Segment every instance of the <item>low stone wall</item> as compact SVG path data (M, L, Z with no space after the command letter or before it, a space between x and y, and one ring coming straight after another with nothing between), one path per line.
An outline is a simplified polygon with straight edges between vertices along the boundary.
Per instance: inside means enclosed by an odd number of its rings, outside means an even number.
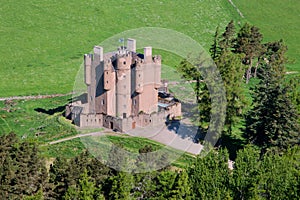
M103 127L103 114L85 114L81 113L80 116L79 126L82 127ZM76 121L74 121L74 122L77 126Z

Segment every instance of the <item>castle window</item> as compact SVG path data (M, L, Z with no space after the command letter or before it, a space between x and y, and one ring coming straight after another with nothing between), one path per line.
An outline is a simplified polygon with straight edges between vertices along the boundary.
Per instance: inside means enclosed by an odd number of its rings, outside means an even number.
M104 99L102 99L101 104L102 105L104 105L105 101L104 103Z
M108 81L105 82L108 84Z
M141 77L141 74L139 74L139 77Z
M133 100L133 105L136 105L136 99Z
M124 61L123 64L126 65L126 61Z
M108 71L106 73L108 76Z

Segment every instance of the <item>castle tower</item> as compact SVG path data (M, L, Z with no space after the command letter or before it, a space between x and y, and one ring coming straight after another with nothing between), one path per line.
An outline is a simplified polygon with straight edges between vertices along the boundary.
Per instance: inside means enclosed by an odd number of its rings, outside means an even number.
M92 67L93 55L91 54L85 54L84 57L84 75L85 83L87 86L87 101L90 102L90 99L94 98L91 96L93 96L91 88L92 86L91 87L92 80L91 82L92 76ZM89 102L86 107L87 110L85 111L89 112L91 111Z
M118 55L117 54L117 59L116 64L117 62L116 83L116 113L118 117L125 118L131 115L131 65L132 57L131 53L130 53L123 49L123 51L120 51Z
M135 91L138 93L142 93L143 91L144 76L143 69L143 65L141 60L137 60L135 71Z
M110 115L111 116L115 116L116 114L116 96L115 98L116 90L116 73L112 64L112 62L110 58L109 58L105 60L104 65L103 81L105 93L103 94L103 98L101 102L100 103L102 107L105 107L105 109L102 109L104 114Z
M96 68L98 67L99 69L99 65L103 62L103 48L99 46L95 46L94 49L94 54L91 67L91 76L90 84L88 87L88 99L87 99L89 106L89 113L94 114L96 114L96 90L99 77L99 72L97 78L97 73Z
M149 114L153 112L157 112L158 108L158 100L157 96L158 96L157 86L160 81L160 71L158 74L158 70L160 70L161 66L161 64L160 59L156 59L156 55L153 59L152 54L152 47L145 47L144 50L144 60L142 60L141 70L141 74L143 74L143 75L140 80L138 80L139 77L136 78L136 81L142 81L142 88L137 88L137 92L141 91L139 94L139 99L138 97L139 103L139 110L145 112Z

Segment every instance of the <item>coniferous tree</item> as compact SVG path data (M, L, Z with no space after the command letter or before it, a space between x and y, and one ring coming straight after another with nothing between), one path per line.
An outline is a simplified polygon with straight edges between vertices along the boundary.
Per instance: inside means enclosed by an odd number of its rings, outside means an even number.
M133 178L131 174L124 172L118 172L117 176L111 177L111 188L109 192L109 199L121 199L123 200L130 199L131 191L133 188Z
M225 86L226 92L226 96L227 104L225 124L226 128L225 132L229 133L231 136L232 128L235 124L241 118L243 113L243 109L246 107L246 103L243 90L241 77L244 72L241 62L240 63L241 56L237 54L233 54L233 53L229 51L223 50L220 55L216 61L216 63L221 75Z
M192 80L196 81L196 83L194 87L194 90L196 94L196 102L198 103L200 99L201 84L201 80L202 80L200 71L198 67L192 64L187 60L189 59L185 59L180 62L180 63L177 67L177 69L184 79L188 80Z
M163 171L158 174L156 182L156 197L160 199L166 199L170 198L172 193L172 189L174 186L175 181L176 177L176 173L168 170L164 171Z
M265 150L275 147L279 150L283 150L292 145L299 144L299 135L300 131L298 123L298 115L293 105L290 100L287 92L288 90L284 85L284 67L282 61L277 59L279 58L276 52L274 54L270 54L267 59L267 62L262 65L259 70L258 77L260 80L259 84L255 87L254 91L253 108L248 115L247 120L246 135L250 142L259 145Z
M289 97L297 110L298 111L298 115L300 115L300 77L299 75L295 75L297 76L293 76L288 82L288 84L287 86L289 89L288 93ZM299 122L300 124L300 121Z
M231 186L233 193L234 199L258 199L259 195L263 192L262 183L263 170L260 158L260 152L256 149L251 146L247 146L241 150L237 153L237 157L235 160L233 173L231 181Z
M267 199L300 199L299 186L299 180L300 176L299 171L299 148L295 148L291 149L290 148L282 155L278 155L277 153L271 152L267 153L263 158L261 168L263 170L261 176L261 187L260 196Z
M231 20L226 27L224 32L220 38L219 44L221 51L231 51L232 49L235 45L235 38L236 34L234 22L235 21Z
M209 154L202 158L198 156L189 168L188 171L189 178L192 191L193 199L231 199L230 180L231 176L230 175L230 171L228 165L229 156L227 152L223 150L217 151L211 150Z
M262 47L261 42L263 38L261 33L260 33L258 28L247 23L245 23L238 33L237 36L235 44L234 51L236 53L242 53L245 55L243 59L243 63L249 67L246 71L246 83L248 83L250 79L254 60L254 58L258 58L262 49Z
M173 188L171 192L171 198L173 199L186 200L191 199L191 190L188 175L186 171L184 170L180 172L179 172L176 177L173 187Z

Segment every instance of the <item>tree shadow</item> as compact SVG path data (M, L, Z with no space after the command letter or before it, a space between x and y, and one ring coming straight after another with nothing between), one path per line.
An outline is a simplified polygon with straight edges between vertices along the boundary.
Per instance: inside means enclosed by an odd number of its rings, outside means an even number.
M34 110L37 112L44 113L50 115L54 115L56 113L60 113L65 111L65 105L62 106L61 106L51 109L45 110L47 109L41 108L35 108Z
M218 142L218 146L222 146L220 147L225 148L228 150L230 160L235 160L237 156L237 152L245 146L245 141L243 139L239 138L226 134L222 134L222 135Z
M76 102L76 101L80 101L82 105L83 104L87 103L87 93L84 93L78 96L73 97L69 99L68 98L69 103Z
M179 120L173 120L168 123L167 124L167 128L168 130L173 132L177 135L181 137L183 139L187 139L192 141L195 143L200 143L198 142L202 140L203 134L201 134L200 128L197 126L191 124L187 124L183 123Z

